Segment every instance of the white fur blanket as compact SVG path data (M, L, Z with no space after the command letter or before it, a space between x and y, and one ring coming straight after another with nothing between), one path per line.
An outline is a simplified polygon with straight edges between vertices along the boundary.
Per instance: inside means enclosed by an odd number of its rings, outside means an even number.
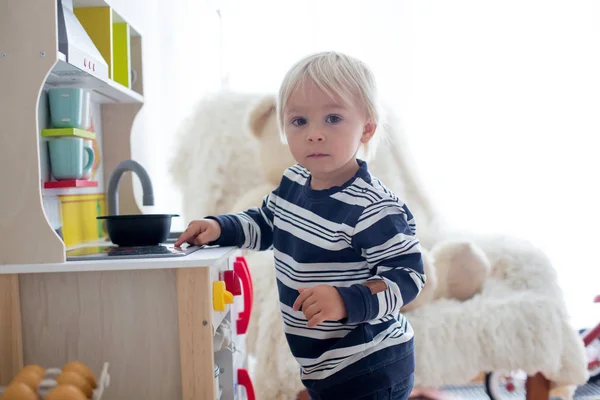
M188 220L202 218L206 216L229 211L239 196L249 189L265 181L261 167L257 161L258 145L244 124L249 109L260 96L253 94L244 94L224 92L208 97L199 102L192 113L181 125L175 139L177 143L176 150L171 160L170 173L176 185L181 189L183 196L183 216Z

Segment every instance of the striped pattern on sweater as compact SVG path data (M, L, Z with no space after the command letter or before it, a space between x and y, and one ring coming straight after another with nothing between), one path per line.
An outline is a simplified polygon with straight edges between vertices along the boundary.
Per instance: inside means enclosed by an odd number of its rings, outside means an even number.
M301 367L302 378L305 382L325 380L342 370L352 377L352 369L361 369L361 360L376 353L391 358L394 351L406 352L402 345L412 346L413 331L407 320L399 311L401 307L415 299L425 283L419 240L415 237L415 221L407 206L375 178L370 175L365 162L359 161L360 168L354 177L342 186L317 191L310 189L310 172L298 164L287 169L277 189L264 198L263 205L240 213L213 217L222 225L222 235L216 244L237 246L257 250L274 249L276 275L284 330L291 350ZM337 287L347 309L347 318L340 321L327 321L313 328L308 328L306 319L301 311L293 311L292 306L298 295L298 289L313 287L322 284ZM387 290L374 294L363 283L378 279L385 281Z

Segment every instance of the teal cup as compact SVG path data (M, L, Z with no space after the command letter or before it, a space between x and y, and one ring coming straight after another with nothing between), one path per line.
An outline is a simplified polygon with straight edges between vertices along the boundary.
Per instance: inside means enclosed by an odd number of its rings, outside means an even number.
M85 173L89 171L93 165L94 161L94 152L90 146L84 146L84 139L79 137L59 137L48 140L48 145L51 171L53 176L56 180L68 180L79 179L83 177ZM84 152L87 152L87 163L84 164Z
M48 90L49 106L51 123L53 128L76 128L85 129L85 119L86 106L85 102L89 102L89 100L85 95L84 90L80 88L56 88Z

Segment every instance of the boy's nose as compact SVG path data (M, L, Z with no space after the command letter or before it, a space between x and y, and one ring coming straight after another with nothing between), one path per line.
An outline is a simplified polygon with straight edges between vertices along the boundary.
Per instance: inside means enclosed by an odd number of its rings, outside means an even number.
M309 132L307 136L307 140L310 142L314 142L323 141L324 139L324 135L318 130L314 130L310 132Z

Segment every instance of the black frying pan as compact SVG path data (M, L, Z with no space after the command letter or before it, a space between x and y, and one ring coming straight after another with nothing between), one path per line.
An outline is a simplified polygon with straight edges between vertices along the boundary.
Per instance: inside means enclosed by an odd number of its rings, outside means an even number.
M139 215L126 215L98 216L97 219L106 221L106 226L109 237L113 244L121 246L149 246L164 243L168 238L171 227L172 217L179 217L179 214L143 214Z

